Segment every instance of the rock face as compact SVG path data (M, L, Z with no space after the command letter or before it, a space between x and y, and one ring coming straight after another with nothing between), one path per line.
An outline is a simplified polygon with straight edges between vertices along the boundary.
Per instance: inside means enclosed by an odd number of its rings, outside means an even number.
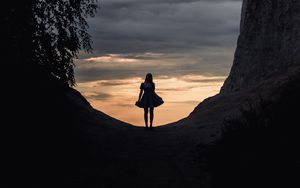
M234 62L229 76L225 82L221 90L221 93L228 93L245 89L276 75L281 74L292 68L293 69L300 67L300 0L244 0L243 5L241 19L240 35L238 41Z

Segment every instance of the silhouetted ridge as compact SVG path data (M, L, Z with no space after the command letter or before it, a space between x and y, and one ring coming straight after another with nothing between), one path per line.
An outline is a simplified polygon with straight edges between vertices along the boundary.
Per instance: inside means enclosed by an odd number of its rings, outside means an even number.
M300 72L292 78L279 89L273 90L276 92L276 99L265 98L261 98L255 103L250 103L241 108L241 116L237 117L229 117L225 119L224 124L223 135L211 152L211 164L213 176L213 188L223 187L244 188L276 186L285 187L299 187L300 183L298 182L299 176L300 164L300 155L299 146L300 140L298 135L300 128L298 125L299 120L298 109L300 105Z

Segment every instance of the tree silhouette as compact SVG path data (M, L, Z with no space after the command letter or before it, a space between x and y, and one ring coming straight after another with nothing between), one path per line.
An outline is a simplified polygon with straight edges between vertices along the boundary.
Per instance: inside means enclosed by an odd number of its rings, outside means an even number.
M17 67L23 66L33 66L40 65L55 78L67 85L72 86L75 84L74 71L74 60L80 51L91 52L91 36L87 33L88 25L86 19L90 16L94 16L97 9L97 0L29 0L18 2L13 1L3 3L1 1L2 17L1 15L3 29L8 42L4 43L6 48L4 52L8 57L6 62L11 67L17 65Z
M33 7L34 25L33 42L34 54L34 60L38 63L45 66L51 73L54 76L63 82L67 83L71 86L75 84L74 73L74 64L73 59L76 58L80 50L91 52L92 49L91 44L91 36L87 33L88 25L86 19L89 16L94 16L97 7L96 0L37 0Z

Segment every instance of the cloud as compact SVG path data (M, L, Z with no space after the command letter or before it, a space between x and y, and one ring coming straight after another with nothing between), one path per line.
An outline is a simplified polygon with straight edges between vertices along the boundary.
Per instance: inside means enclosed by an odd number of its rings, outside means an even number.
M215 3L234 2L240 2L243 0L111 0L110 3L103 1L104 7L109 7L112 9L118 9L123 8L136 7L153 5L161 5L166 4L170 5L179 4L186 4L198 2L206 2Z
M87 96L88 99L97 100L108 100L109 98L113 97L113 95L106 93L100 92L98 92L95 94Z
M192 100L189 100L185 101L171 101L168 103L179 104L192 104L192 105L200 103L198 102L200 101Z
M104 80L98 81L98 85L101 86L118 86L122 85L135 84L140 83L142 80L138 78L130 78L132 79L122 80Z
M175 88L177 87L164 88L160 88L159 91L162 92L177 92L181 91L181 92L190 90L191 89L199 87L200 86L185 86L187 87Z
M190 1L168 0L111 0L102 2L101 8L96 18L90 19L90 31L93 37L95 50L96 53L112 54L154 52L171 52L184 51L201 46L220 46L233 45L235 41L233 40L238 32L239 25L240 9L241 5L240 1L229 1L225 0L213 1L188 0Z
M241 4L241 0L108 0L99 1L100 5L100 9L96 17L89 19L90 30L93 40L94 54L85 55L83 53L78 61L76 71L76 77L78 82L86 82L98 80L106 80L121 79L133 77L138 77L143 78L147 72L151 72L157 77L167 76L168 77L195 74L218 76L226 76L231 66L239 28L239 24Z
M213 76L209 77L200 75L184 75L184 76L179 79L181 79L187 82L205 83L218 82L222 82L224 81L226 77L217 76Z
M91 57L83 60L87 62L91 62L108 63L112 62L121 63L131 63L136 61L135 59L131 58L122 58L122 56L117 54L108 54L108 55L96 57Z
M219 48L220 49L211 48L207 49L202 49L197 53L192 52L183 54L142 54L136 55L132 54L113 56L116 59L123 59L121 60L113 60L109 58L102 58L107 56L105 56L83 59L77 63L76 78L81 82L87 82L101 80L117 80L135 77L143 78L149 72L153 73L154 78L163 77L172 77L188 75L194 75L199 74L209 76L226 76L228 73L230 65L225 62L231 62L233 58L233 49L227 49Z

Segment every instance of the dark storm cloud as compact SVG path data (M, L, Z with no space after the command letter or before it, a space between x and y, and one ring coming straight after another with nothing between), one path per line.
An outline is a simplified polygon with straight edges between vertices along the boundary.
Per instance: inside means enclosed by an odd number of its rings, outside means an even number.
M222 2L231 1L236 2L234 1L240 2L243 0L112 0L113 4L108 4L108 6L119 8L136 6L154 4L180 4L198 2L211 2L218 3ZM102 1L102 3L106 4L107 1Z
M155 52L171 52L184 51L201 46L216 46L233 45L238 31L240 5L239 0L180 0L106 0L100 1L100 9L96 18L90 19L90 31L93 37L95 53L103 54L108 53L118 53Z
M151 72L156 76L179 76L191 74L226 76L232 63L233 55L239 29L239 24L241 5L241 0L103 0L99 2L100 10L95 18L89 19L90 30L93 40L94 54L86 55L82 55L81 58L105 56L112 54L121 54L123 58L139 60L143 64L128 66L124 66L120 63L108 62L113 66L108 66L101 64L98 66L77 66L76 75L78 82L85 82L106 79L108 80L132 77L143 77L146 73Z

